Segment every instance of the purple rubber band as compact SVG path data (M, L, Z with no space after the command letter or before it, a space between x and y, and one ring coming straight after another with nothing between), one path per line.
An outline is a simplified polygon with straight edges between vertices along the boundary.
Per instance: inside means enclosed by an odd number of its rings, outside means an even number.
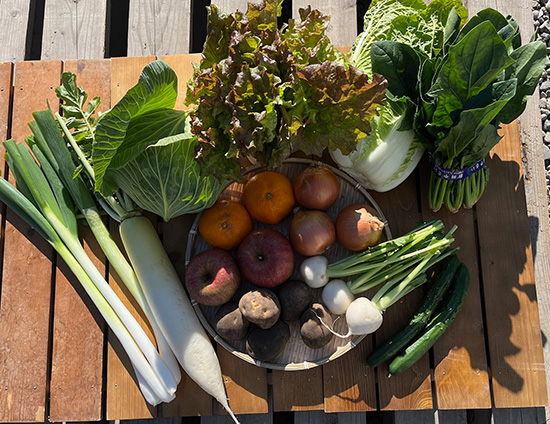
M428 156L431 164L432 170L437 177L444 180L455 181L463 180L484 168L485 164L485 159L481 160L472 166L457 170L445 168L437 165L436 164L432 154L428 152Z

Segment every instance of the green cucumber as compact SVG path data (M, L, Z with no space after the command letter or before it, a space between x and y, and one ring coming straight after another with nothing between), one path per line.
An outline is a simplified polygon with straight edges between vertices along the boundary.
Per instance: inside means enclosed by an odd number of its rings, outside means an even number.
M389 365L389 373L388 378L394 375L399 375L409 368L425 354L443 334L456 317L462 306L466 297L470 280L470 276L467 268L464 264L460 264L459 268L455 275L453 289L447 302L444 306L441 313L434 318L417 340L401 352Z
M425 328L444 295L452 283L454 274L458 268L460 263L456 255L452 255L446 262L443 269L438 275L434 283L428 292L424 301L417 311L412 319L401 331L381 345L368 357L366 362L367 366L374 367L392 359L405 347Z

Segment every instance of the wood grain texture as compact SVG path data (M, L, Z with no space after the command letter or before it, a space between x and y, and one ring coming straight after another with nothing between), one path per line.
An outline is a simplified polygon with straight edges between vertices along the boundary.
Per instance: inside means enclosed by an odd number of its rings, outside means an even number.
M387 379L388 369L386 363L377 368L378 380L379 407L383 410L396 410L429 409L433 408L433 403L431 389L431 375L428 355L424 355L415 365L401 375ZM416 175L414 174L396 188L388 193L371 193L383 212L389 223L392 236L397 237L411 231L417 226L421 219L416 191ZM384 322L382 326L375 334L376 344L382 343L390 337L396 334L411 318L422 300L422 294L421 290L416 290L388 309L384 314Z
M0 34L0 62L14 62L24 60L27 46L27 35L29 19L28 18L32 2L21 0L3 0L0 5L2 12L0 15L0 27L3 29Z
M542 335L546 339L550 333L550 290L546 282L550 273L550 221L548 217L548 203L546 179L546 172L543 151L543 135L541 126L539 102L539 92L537 87L534 94L528 101L525 110L519 119L521 143L523 159L523 171L528 219L532 246L538 308ZM523 43L529 42L534 30L532 6L528 1L470 0L467 5L471 15L485 8L490 7L497 9L504 15L510 14L517 20L522 36ZM547 382L550 375L550 344L544 343L545 363ZM547 384L547 390L550 390L550 384Z
M238 358L218 344L217 351L224 378L227 394L232 410L237 414L255 414L268 412L268 395L267 372L265 368L257 367Z
M102 419L103 360L105 324L99 312L88 297L78 281L64 263L58 259L58 267L56 271L56 287L55 291L52 364L50 384L50 408L49 419L56 422L71 421L96 421ZM98 269L105 275L105 260L91 233L90 228L80 228L79 232L88 242L84 247Z
M190 49L191 19L191 0L182 1L172 0L138 0L130 2L128 39L128 56L162 55L188 53Z
M440 219L449 231L453 225L459 226L454 234L455 240L453 246L461 248L458 254L459 259L467 265L471 279L468 295L461 311L453 323L433 347L435 388L437 396L437 405L439 409L458 409L491 408L491 399L485 343L479 276L480 269L477 255L475 217L473 211L461 209L458 213L453 214L443 207L437 214L430 211L427 200L428 184L431 172L429 164L426 160L421 163L421 190L423 215L425 220Z
M512 123L503 128L504 138L492 151L487 165L491 171L491 180L483 196L476 206L479 232L479 243L488 335L488 343L493 383L494 406L498 408L509 407L544 406L548 403L544 361L537 304L531 246L529 237L521 159L521 147L519 143L519 127Z
M41 56L42 60L63 59L92 59L103 58L105 54L105 44L107 12L107 0L46 0L44 8L44 20L42 38L42 47Z
M273 397L274 411L289 411L322 410L324 407L323 380L322 367L316 367L309 370L287 372L278 370L272 371Z
M187 85L193 75L193 64L199 64L201 59L201 53L194 53L196 54L173 55L163 56L162 60L166 62L175 71L178 78L178 95L176 102L175 109L186 109L184 102L187 90Z
M96 308L82 289L79 282L68 272L57 269L56 282L52 364L50 391L50 420L57 421L100 420L102 416L102 397L105 324ZM96 60L66 60L64 71L73 72L77 77L77 84L88 93L90 99L98 95L101 99L100 111L106 111L110 106L110 61L105 59ZM88 227L82 226L79 231L84 237L86 251L104 276L106 272L105 258Z
M10 210L8 210L4 244L4 252L9 252L3 260L1 299L0 304L0 383L3 388L0 400L0 422L45 421L47 385L48 380L49 342L51 320L52 266L53 250L39 235ZM16 64L12 130L12 137L21 142L29 132L26 125L32 118L31 112L44 108L47 98L53 107L56 103L56 98L50 86L58 83L61 69L61 62L22 62ZM35 75L43 75L38 80Z
M343 356L334 360L323 366L324 391L325 403L325 412L358 411L365 411L376 410L376 375L374 370L365 367L365 359L372 350L372 338L368 337L358 343L360 344Z
M247 11L248 4L248 0L214 0L210 3L218 7L222 11L226 13L232 13L238 10L244 13Z
M358 33L357 22L357 12L356 1L352 0L333 0L329 2L321 0L293 0L292 5L294 19L299 18L299 9L307 7L309 4L313 9L317 9L323 13L331 17L329 23L327 30L327 34L332 42L335 46L351 46L353 43Z

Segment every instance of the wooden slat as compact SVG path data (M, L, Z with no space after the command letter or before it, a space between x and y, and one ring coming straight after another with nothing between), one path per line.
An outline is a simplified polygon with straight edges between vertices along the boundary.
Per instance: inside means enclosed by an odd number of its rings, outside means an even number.
M175 109L185 109L184 101L187 89L187 84L193 75L193 63L198 64L200 63L201 55L199 52L194 54L174 55L163 56L162 60L166 62L169 66L173 68L178 78L178 97L177 97Z
M105 54L105 30L107 10L107 0L99 0L75 1L69 0L46 0L44 8L44 23L42 37L42 49L41 56L42 60L61 59L94 59L103 58Z
M365 359L372 350L372 338L367 337L355 348L341 357L323 366L324 391L325 403L325 412L358 411L365 411L376 410L376 376L374 370L365 367Z
M156 409L147 405L136 383L127 358L113 334L109 331L108 335L109 345L107 356L107 419L132 419L149 418L156 415ZM135 85L144 66L152 61L155 57L139 57L135 58L121 58L111 59L111 104L114 105L129 89ZM146 325L144 319L139 315L137 306L113 272L110 283L115 291L138 320L141 325ZM114 239L119 240L117 225L113 225L112 232ZM149 328L149 334L152 338L152 333Z
M324 406L322 367L316 367L310 370L286 372L278 370L274 370L272 374L273 386L273 395L274 411L295 411L322 410Z
M390 378L386 377L388 373L387 364L384 364L377 368L378 375L379 407L383 410L396 410L429 409L433 408L429 359L427 354L410 369L401 375ZM383 212L389 223L393 238L413 230L420 221L419 208L416 193L416 177L413 175L395 189L386 193L371 193ZM380 343L392 336L404 325L408 322L416 310L422 299L422 294L420 290L416 290L391 307L385 312L383 325L375 334L376 342Z
M213 0L211 3L215 5L222 11L226 13L232 13L238 10L246 13L249 1L245 0Z
M31 1L11 0L4 0L1 4L2 12L0 15L0 26L3 30L0 34L0 62L5 62L9 61L13 62L25 60L25 52L27 45L27 35L29 19L29 15L32 3Z
M309 4L314 9L320 10L323 14L331 17L327 30L327 34L332 42L335 46L351 46L357 35L357 14L356 1L352 0L334 0L330 1L316 0L293 0L292 4L293 10L293 16L295 19L299 18L299 9L307 7Z
M97 310L80 287L79 282L73 277L70 282L63 273L58 270L56 280L55 306L51 383L50 420L60 422L64 421L97 420L102 419L103 354L105 325ZM89 96L89 100L96 96L101 98L100 110L105 112L110 106L110 61L105 59L97 60L70 60L65 62L65 71L77 74L77 84L85 89ZM88 227L81 227L80 233L84 235L86 249L98 269L105 275L105 257L96 243Z
M160 56L170 54L190 53L191 16L191 0L180 1L174 0L138 0L130 2L128 41L128 56L136 56L153 55Z
M48 366L52 281L52 249L37 233L19 219L12 211L8 209L4 248L5 256L3 264L0 316L0 370L2 393L0 400L0 421L5 422L36 421L44 421L46 417L46 390L48 377ZM48 98L53 108L57 101L52 87L58 85L61 68L61 62L21 62L16 64L12 136L21 142L28 133L27 124L32 118L31 112L43 108Z
M103 357L105 323L97 310L93 305L78 281L67 267L58 259L55 296L52 364L50 388L50 410L49 419L56 422L71 421L96 421L102 419ZM99 270L105 272L105 261L98 246L93 247L94 240L89 228L82 228L78 231L92 244L86 243L85 248Z
M491 172L491 178L484 194L476 206L479 231L479 243L486 313L490 362L492 374L494 406L498 408L507 407L544 406L548 401L544 362L537 304L532 257L521 162L521 150L519 142L519 127L512 124L503 128L504 138L493 150L487 165Z
M421 177L422 185L421 190L423 215L425 220L441 219L448 231L455 224L459 227L454 234L455 240L453 246L460 247L458 258L468 266L471 280L468 295L460 313L441 339L434 345L433 350L435 370L434 375L438 409L460 409L491 408L491 402L485 343L479 276L479 266L476 245L476 231L473 211L461 209L458 213L452 214L445 207L435 214L430 211L427 200L428 183L431 171L427 160L420 164L422 169Z

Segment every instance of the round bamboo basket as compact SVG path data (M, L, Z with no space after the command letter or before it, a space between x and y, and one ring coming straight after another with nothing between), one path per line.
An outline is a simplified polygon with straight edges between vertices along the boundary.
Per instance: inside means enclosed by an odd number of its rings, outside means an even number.
M301 339L300 333L299 322L289 322L291 336L282 353L271 362L265 362L257 360L246 353L245 340L230 343L219 336L213 327L214 317L219 307L212 307L201 305L192 299L193 306L202 324L216 342L233 354L245 361L261 367L287 371L308 369L324 364L341 356L356 346L366 336L353 336L343 339L334 336L331 341L321 349L312 349L306 346ZM284 174L293 182L300 172L309 166L321 164L328 167L338 176L340 183L340 189L338 199L326 212L334 221L340 210L351 203L365 203L371 205L377 212L381 220L386 221L383 213L368 192L355 180L344 172L322 162L305 159L292 158L286 160L275 170ZM202 239L198 231L199 214L196 218L190 231L186 253L186 266L193 256L211 247ZM243 186L249 178L265 169L261 167L251 167L246 173L242 182L230 184L219 197L242 202ZM353 253L342 247L336 240L324 254L329 259L329 263L351 255ZM293 214L304 208L297 205L291 215L287 217L279 224L272 226L255 222L254 229L270 227L288 236L288 230ZM345 317L341 316L334 324L333 329L341 334L348 332ZM299 266L304 258L295 252L295 267L291 279L300 279ZM239 297L253 286L244 280L235 298ZM321 296L321 289L315 289L315 301L319 301ZM385 238L390 239L391 235L389 227L386 223L385 230ZM236 251L232 251L231 254L236 258Z

